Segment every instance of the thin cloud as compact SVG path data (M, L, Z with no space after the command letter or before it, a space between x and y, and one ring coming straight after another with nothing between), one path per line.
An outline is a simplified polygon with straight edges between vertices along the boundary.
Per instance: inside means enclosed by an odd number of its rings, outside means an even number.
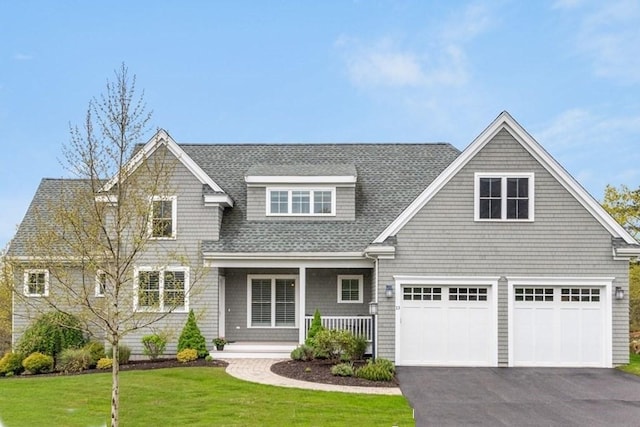
M410 39L404 43L386 36L372 42L366 42L346 36L339 37L335 44L343 53L348 77L353 84L360 87L422 87L445 86L452 87L465 85L470 79L470 74L466 51L468 43L491 27L491 14L486 7L478 3L474 3L451 17L450 21L444 23L436 29L428 45L421 44Z
M622 83L629 84L640 83L640 28L637 24L640 20L640 4L634 0L623 0L603 2L571 1L565 0L558 3L565 5L555 9L563 9L569 19L577 19L575 34L575 49L592 63L594 74L600 77L616 80Z
M16 53L13 58L18 61L29 61L33 59L34 57L31 55L26 54L22 53Z

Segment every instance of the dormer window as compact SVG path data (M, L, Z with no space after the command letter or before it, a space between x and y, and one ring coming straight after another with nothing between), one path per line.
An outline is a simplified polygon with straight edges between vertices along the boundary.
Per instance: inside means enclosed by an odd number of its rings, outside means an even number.
M272 216L334 216L335 214L335 188L298 189L278 188L267 188L266 194L267 200L267 210L266 214Z
M475 173L475 221L533 221L534 217L534 173Z

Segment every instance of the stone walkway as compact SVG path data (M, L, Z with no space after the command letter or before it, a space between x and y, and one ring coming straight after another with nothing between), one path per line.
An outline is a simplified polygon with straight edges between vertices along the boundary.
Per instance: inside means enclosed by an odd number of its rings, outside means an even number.
M346 386L317 383L296 380L280 376L273 373L270 369L271 365L285 359L221 359L228 363L226 370L227 373L237 378L251 382L284 387L326 391L367 394L398 395L402 394L399 388L395 387L364 387Z

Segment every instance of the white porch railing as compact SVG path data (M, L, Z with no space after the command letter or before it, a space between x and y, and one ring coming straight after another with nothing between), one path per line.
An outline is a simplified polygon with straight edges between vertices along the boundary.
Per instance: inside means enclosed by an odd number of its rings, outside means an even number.
M369 342L371 342L373 337L372 328L372 318L369 316L322 316L321 319L323 327L327 329L346 330L357 336L362 336ZM314 316L305 316L305 338L306 338Z

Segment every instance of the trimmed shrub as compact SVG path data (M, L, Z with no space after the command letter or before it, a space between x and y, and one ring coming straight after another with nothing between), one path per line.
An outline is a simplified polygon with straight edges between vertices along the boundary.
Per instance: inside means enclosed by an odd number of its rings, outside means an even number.
M164 352L166 347L167 341L166 337L158 334L153 334L151 335L147 335L142 338L142 343L144 347L143 353L153 360L158 359Z
M83 335L81 322L73 315L61 312L50 312L44 314L37 319L25 330L17 347L18 351L23 354L30 354L36 352L47 354L55 358L62 350L69 348L80 348L84 345L86 341Z
M325 328L322 325L321 317L320 313L318 309L315 309L314 316L312 322L309 329L307 333L307 337L305 341L305 345L313 347L314 343L314 339L318 332L319 332Z
M185 349L195 349L199 357L203 358L210 353L207 348L206 341L197 324L193 310L190 310L188 318L179 338L177 349L179 352Z
M111 369L113 365L113 361L111 358L105 357L98 360L96 365L97 369L104 370Z
M47 355L37 352L31 354L26 358L22 361L22 365L28 373L37 374L49 372L53 369L54 365L54 360L52 356Z
M130 359L131 353L131 349L127 346L121 343L118 347L118 357L119 363L120 365L127 364L128 364ZM107 357L111 357L113 353L112 352L112 348L108 350Z
M353 366L349 363L341 363L331 367L331 373L335 376L350 377L354 375L354 371Z
M198 358L198 354L197 350L188 348L182 350L177 353L177 360L180 362L185 363L197 360Z
M351 361L359 360L363 360L368 344L367 339L363 336L354 336L351 347L348 351L348 355Z
M295 360L299 360L306 361L313 360L314 356L314 349L311 347L306 345L302 345L292 350L290 355L291 359Z
M324 329L319 331L314 338L314 348L316 356L324 357L332 361L336 361L341 360L342 355L350 356L353 350L355 337L350 332L342 330L328 330Z
M88 369L92 361L92 356L90 351L84 348L77 349L75 348L68 348L59 353L56 363L56 368L60 371L68 373L79 372Z
M22 362L24 358L21 353L7 352L0 360L0 375L10 376L16 374L20 374L24 369Z
M210 354L205 357L205 361L210 362L214 360L213 356L211 356Z
M88 342L83 348L88 351L91 355L91 361L89 367L94 368L97 364L98 360L102 358L106 357L105 348L101 342L93 341Z
M367 364L356 370L355 374L357 377L375 381L390 381L394 378L395 368L392 362L386 359L379 358L374 362L369 360Z

